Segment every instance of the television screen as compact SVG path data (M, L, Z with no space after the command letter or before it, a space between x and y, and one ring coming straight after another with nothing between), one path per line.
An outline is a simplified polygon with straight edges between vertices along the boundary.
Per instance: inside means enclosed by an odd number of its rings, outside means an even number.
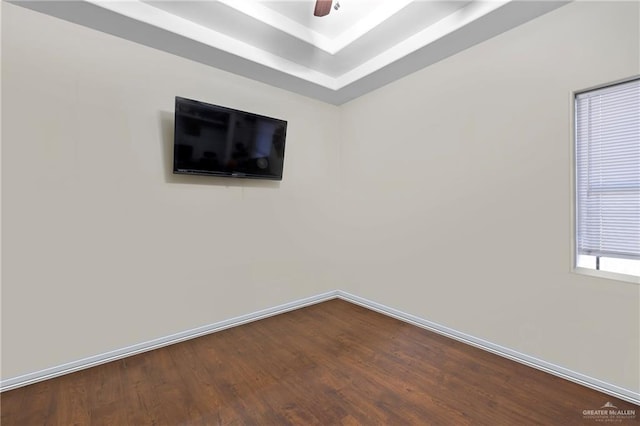
M175 98L174 158L173 173L278 180L282 179L287 122L286 121L179 97Z

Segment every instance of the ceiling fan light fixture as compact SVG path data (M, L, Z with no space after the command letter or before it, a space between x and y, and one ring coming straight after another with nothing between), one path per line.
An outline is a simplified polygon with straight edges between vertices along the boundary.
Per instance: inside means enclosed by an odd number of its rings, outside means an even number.
M316 0L316 2L314 10L314 16L321 17L328 15L331 9L332 5L332 0Z

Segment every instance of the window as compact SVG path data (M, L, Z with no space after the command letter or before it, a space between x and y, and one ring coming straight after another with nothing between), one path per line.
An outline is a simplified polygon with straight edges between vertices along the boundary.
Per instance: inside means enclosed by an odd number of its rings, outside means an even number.
M575 94L575 114L576 210L575 226L576 267L619 273L640 277L640 77L627 81Z

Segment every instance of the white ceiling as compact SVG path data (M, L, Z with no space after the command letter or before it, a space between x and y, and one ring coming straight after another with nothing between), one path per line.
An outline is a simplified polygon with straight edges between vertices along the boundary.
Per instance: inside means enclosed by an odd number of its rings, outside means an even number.
M335 104L343 103L563 5L568 1L468 0L442 1L426 0L340 0L340 8L323 17L313 17L315 0L292 0L142 1L138 0L116 1L88 0L84 1L18 1L14 3L241 75Z

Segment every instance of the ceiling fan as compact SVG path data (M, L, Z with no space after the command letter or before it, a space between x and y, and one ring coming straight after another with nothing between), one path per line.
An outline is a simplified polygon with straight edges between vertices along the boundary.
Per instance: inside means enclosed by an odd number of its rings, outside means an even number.
M333 0L316 0L314 12L314 16L321 17L325 16L329 14L331 9ZM334 9L338 10L340 6L339 1L335 1Z

